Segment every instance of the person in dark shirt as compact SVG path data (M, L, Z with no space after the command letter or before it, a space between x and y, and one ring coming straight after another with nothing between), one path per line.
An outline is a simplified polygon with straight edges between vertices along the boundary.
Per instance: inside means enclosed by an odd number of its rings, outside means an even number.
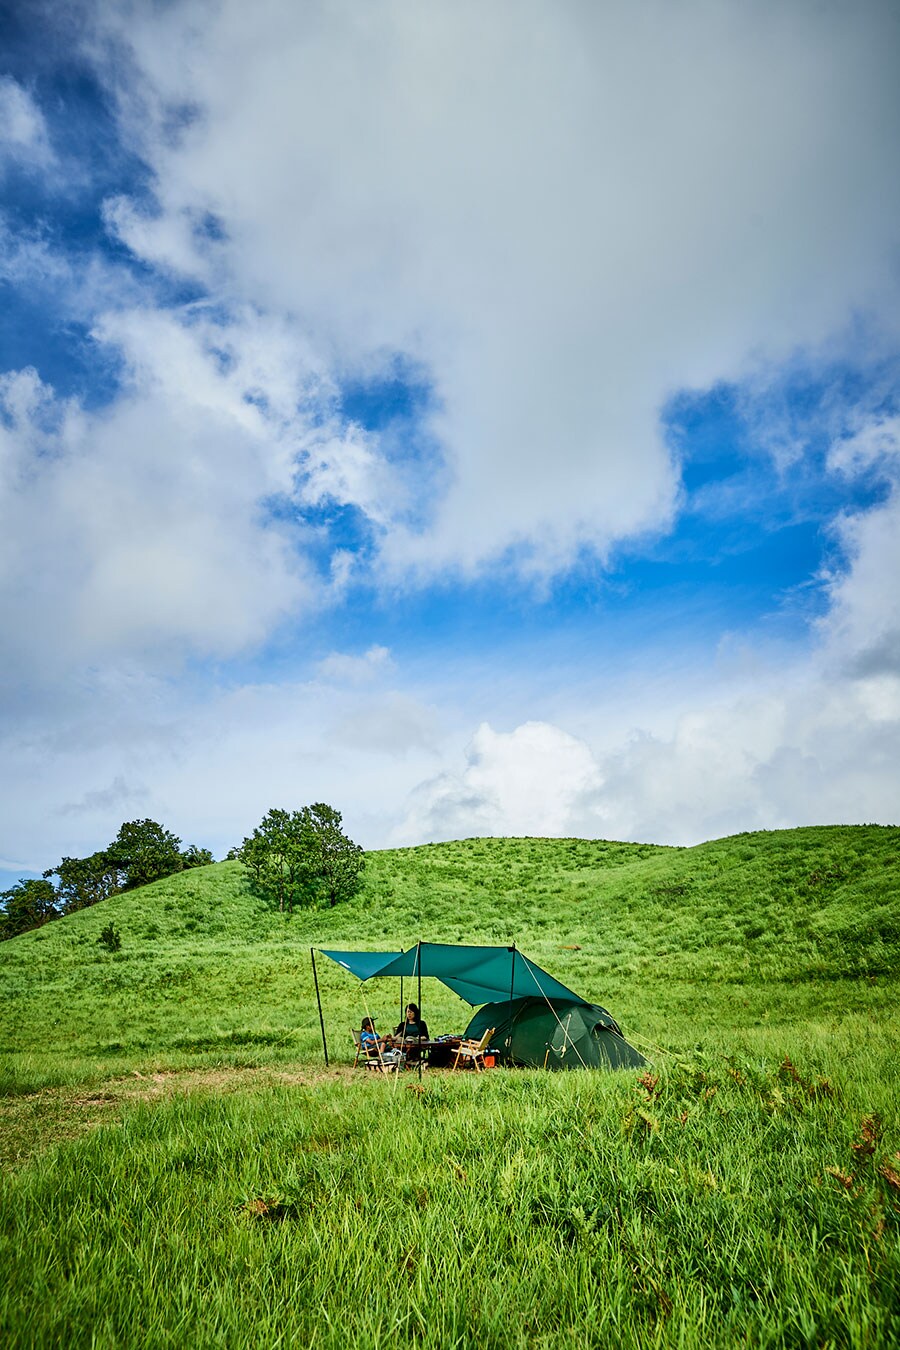
M409 1003L406 1008L405 1020L396 1027L394 1035L394 1044L402 1043L407 1050L407 1058L418 1058L418 1047L415 1043L420 1040L429 1040L429 1035L427 1025L421 1017L419 1007L414 1003ZM411 1048L409 1042L413 1043Z

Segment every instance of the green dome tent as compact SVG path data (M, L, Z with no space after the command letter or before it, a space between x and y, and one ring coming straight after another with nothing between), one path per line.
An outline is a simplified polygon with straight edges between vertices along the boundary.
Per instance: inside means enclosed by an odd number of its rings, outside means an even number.
M574 1000L530 996L485 1004L472 1018L465 1032L466 1037L480 1039L489 1028L495 1028L488 1046L506 1060L524 1066L553 1069L604 1068L637 1068L647 1064L646 1059L626 1041L613 1017L602 1007Z

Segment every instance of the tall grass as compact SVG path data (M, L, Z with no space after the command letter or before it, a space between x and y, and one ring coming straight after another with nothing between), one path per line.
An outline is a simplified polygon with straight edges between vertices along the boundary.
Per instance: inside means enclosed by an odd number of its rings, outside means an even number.
M221 1096L195 1095L126 1111L120 1123L55 1150L4 1183L0 1264L15 1275L0 1295L0 1330L11 1344L119 1345L556 1346L890 1345L896 1342L900 1261L892 1187L879 1170L886 1147L876 1113L894 1107L886 1098L887 1047L861 1056L843 1081L751 1058L695 1059L641 1079L631 1075L509 1073L393 1082L368 1076ZM866 1153L866 1124L851 1099L862 1090L878 1141Z

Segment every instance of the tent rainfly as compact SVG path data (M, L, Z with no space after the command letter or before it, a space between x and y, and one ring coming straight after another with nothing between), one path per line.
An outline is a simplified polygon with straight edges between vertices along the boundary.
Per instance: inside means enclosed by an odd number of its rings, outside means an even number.
M351 952L320 949L323 954L362 981L386 976L437 979L472 1006L488 1005L472 1019L466 1035L481 1035L490 1025L496 1028L491 1044L509 1062L551 1068L586 1067L639 1067L647 1062L624 1038L616 1022L606 1010L586 1001L527 958L518 948L419 943L405 952Z
M465 1032L466 1037L480 1039L488 1029L495 1028L488 1047L498 1051L514 1064L557 1070L579 1068L638 1068L647 1064L646 1058L626 1041L618 1025L608 1012L600 1006L554 998L546 1000L531 996L486 1004L474 1015Z

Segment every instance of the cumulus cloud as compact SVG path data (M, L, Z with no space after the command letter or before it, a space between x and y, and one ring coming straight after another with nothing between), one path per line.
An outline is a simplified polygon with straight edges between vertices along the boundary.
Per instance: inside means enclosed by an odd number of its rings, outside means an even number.
M897 30L891 4L761 6L653 1L637 6L440 0L428 5L181 0L168 6L86 6L87 42L118 109L118 128L149 170L138 198L116 188L103 215L120 257L64 258L41 233L2 241L4 278L55 296L60 316L90 327L97 352L119 362L122 385L105 408L60 397L31 369L0 376L0 616L7 648L0 680L19 684L2 745L15 796L5 807L6 851L47 863L112 836L124 794L189 838L227 848L274 804L331 797L365 844L481 833L609 835L685 842L747 827L897 816L898 529L897 422L885 414L863 421L833 446L828 472L881 483L876 505L847 511L833 525L840 565L824 581L827 606L813 653L747 679L692 673L601 721L563 689L552 711L531 712L537 678L525 670L487 675L477 697L449 675L413 678L375 644L361 655L326 654L310 683L176 690L166 678L192 657L228 657L263 645L280 624L374 581L389 582L508 562L541 579L566 568L585 546L604 557L623 539L667 527L679 505L678 466L660 431L659 412L673 391L758 379L800 346L838 360L851 313L868 313L888 338L897 336ZM398 352L431 386L416 437L395 446L341 415L342 387L391 374ZM38 106L19 84L0 82L7 162L47 167L51 152ZM763 448L785 465L804 451L782 428ZM332 540L323 519L334 506L365 525ZM43 681L54 687L40 708L20 692ZM632 684L657 679L635 655Z
M319 536L304 521L304 507L343 499L348 464L379 478L374 454L364 464L358 435L327 412L334 402L331 382L301 336L288 325L245 308L227 318L190 306L179 313L137 307L110 311L95 320L93 339L122 362L122 392L109 408L87 412L75 399L60 399L31 369L0 375L0 613L10 654L7 668L57 673L83 661L96 663L142 653L159 668L173 668L184 655L229 655L262 642L282 620L310 612L347 571L343 557L334 558L333 579L320 581L306 558ZM344 479L333 467L344 449ZM41 626L29 621L36 605L42 616ZM391 492L386 472L377 491Z
M462 771L446 770L416 785L392 837L398 844L481 835L582 836L687 845L750 829L772 829L827 822L891 822L900 819L900 793L896 773L900 744L900 678L850 680L838 686L807 669L786 684L783 671L755 692L722 690L716 704L698 705L677 717L668 733L621 727L619 744L596 747L549 723L525 723L504 734L483 723L470 745Z
M385 537L384 557L393 569L476 568L505 554L538 572L564 568L584 543L602 553L621 537L666 525L674 508L678 475L657 429L657 410L671 390L733 377L842 328L854 307L894 312L900 185L893 167L898 127L895 23L881 0L858 6L623 6L446 3L417 8L389 0L373 6L185 2L164 12L129 10L126 24L105 13L132 50L138 75L120 90L122 114L154 172L159 215L141 225L127 202L115 207L123 239L152 262L208 276L208 249L189 223L210 211L220 223L219 278L239 296L301 315L345 370L385 350L411 353L430 371L439 405L430 427L447 456L447 488L433 504L428 527L398 526ZM350 445L346 467L327 475L364 509L378 496L363 455ZM195 110L173 137L172 110Z
M414 795L409 813L397 833L397 840L446 839L475 835L525 835L558 836L577 832L571 827L581 799L600 790L602 780L592 753L586 745L558 728L545 723L529 722L508 733L497 733L487 722L479 726L466 753L466 766L461 774L445 772L420 786Z
M583 738L574 738L558 726L528 723L505 734L480 726L462 772L445 771L416 785L397 837L405 841L482 833L598 836L686 844L750 829L770 829L825 822L900 821L900 604L896 579L900 574L900 439L897 418L873 415L833 447L828 463L835 474L875 473L886 488L881 502L846 514L834 525L845 563L826 579L827 612L816 626L816 646L790 660L757 654L749 671L722 669L716 682L691 691L682 684L668 692L668 720L654 690L643 709L638 695L624 723L622 709L609 700L592 723L582 708L572 713L585 728Z
M749 670L734 665L692 692L682 684L668 693L668 726L647 672L648 702L642 709L638 693L623 722L623 708L610 699L592 722L581 707L572 714L586 729L579 739L555 725L527 723L503 734L484 724L477 730L462 771L445 770L415 787L396 837L403 841L487 833L608 837L686 844L750 829L771 829L826 822L895 822L900 819L900 605L896 582L900 569L900 421L884 414L862 417L852 433L835 442L827 459L831 473L847 476L874 475L885 490L877 504L845 513L833 526L843 562L824 580L828 611L816 624L816 643L808 653L756 655Z

